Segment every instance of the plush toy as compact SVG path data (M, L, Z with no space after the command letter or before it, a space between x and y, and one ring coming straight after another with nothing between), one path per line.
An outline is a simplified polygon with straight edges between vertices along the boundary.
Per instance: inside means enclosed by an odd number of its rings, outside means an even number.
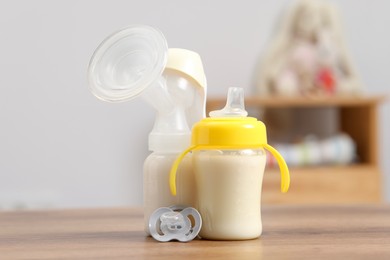
M286 96L311 95L343 95L360 94L361 86L351 62L342 36L338 13L336 8L333 4L319 0L299 0L292 5L283 18L274 38L265 54L261 64L257 82L259 92L264 95L273 94Z

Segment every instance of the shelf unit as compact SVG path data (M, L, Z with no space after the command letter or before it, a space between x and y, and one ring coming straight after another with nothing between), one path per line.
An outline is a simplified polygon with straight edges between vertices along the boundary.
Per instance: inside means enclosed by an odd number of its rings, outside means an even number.
M337 109L340 131L348 133L356 143L357 153L360 159L358 163L344 166L322 166L298 167L290 168L291 184L289 192L285 194L280 194L280 177L277 169L267 169L264 176L262 202L266 204L290 203L295 204L310 204L375 203L382 202L381 172L379 168L378 155L378 106L385 100L385 96L353 97L336 97L264 98L251 96L245 98L245 106L249 109L306 109L331 107ZM222 108L226 102L226 98L209 98L207 105L207 112ZM265 125L268 121L264 120Z

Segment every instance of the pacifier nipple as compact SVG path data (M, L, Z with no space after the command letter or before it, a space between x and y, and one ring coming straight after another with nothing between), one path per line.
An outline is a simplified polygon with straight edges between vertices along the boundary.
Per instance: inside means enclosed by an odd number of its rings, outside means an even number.
M177 240L183 242L191 241L197 236L201 228L202 222L201 216L198 211L194 208L190 207L186 208L173 206L169 208L167 207L158 208L158 209L154 211L149 220L149 231L153 238L161 242L165 242L173 240Z
M212 111L209 113L210 117L245 117L249 114L248 113L245 109L244 100L244 92L243 88L239 88L231 87L228 91L227 101L225 107L221 110Z
M160 219L161 223L160 227L162 232L164 233L169 232L180 232L184 227L185 229L186 225L183 215L178 212L166 212L161 215Z

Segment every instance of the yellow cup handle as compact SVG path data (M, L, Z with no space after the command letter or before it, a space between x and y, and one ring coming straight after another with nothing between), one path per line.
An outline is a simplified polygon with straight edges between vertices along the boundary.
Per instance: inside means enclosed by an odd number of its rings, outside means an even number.
M290 184L290 179L289 170L285 161L278 151L276 149L271 146L267 144L264 144L264 148L270 152L276 159L278 163L280 169L281 175L281 192L285 193L286 192L288 191Z
M280 169L281 175L281 192L285 193L288 191L290 183L290 179L289 170L285 161L278 151L274 148L268 144L264 144L263 147L271 153L276 159L278 163ZM195 149L197 147L195 146L191 146L182 153L180 155L174 162L172 166L170 171L169 182L171 194L175 197L177 193L176 184L176 175L179 165L183 159L190 151Z
M176 174L180 163L183 159L187 153L188 153L196 147L194 146L192 146L188 148L188 149L181 153L179 157L175 160L171 168L170 172L169 181L171 194L174 196L176 196L177 191L176 190Z

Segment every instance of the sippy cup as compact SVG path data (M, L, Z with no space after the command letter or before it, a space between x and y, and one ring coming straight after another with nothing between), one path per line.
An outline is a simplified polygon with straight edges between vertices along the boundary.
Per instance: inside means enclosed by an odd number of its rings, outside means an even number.
M173 164L170 174L170 186L172 194L176 195L176 172L179 165L187 153L192 152L192 161L197 192L195 205L201 215L203 223L200 233L201 238L219 240L238 240L253 239L259 237L262 233L261 210L261 192L262 182L266 161L265 149L272 153L279 165L281 173L281 192L288 192L290 180L288 168L283 158L274 148L267 144L266 129L265 124L253 117L247 117L247 113L244 108L243 88L230 88L225 109L210 112L210 117L202 120L195 125L192 130L192 145L180 155Z

